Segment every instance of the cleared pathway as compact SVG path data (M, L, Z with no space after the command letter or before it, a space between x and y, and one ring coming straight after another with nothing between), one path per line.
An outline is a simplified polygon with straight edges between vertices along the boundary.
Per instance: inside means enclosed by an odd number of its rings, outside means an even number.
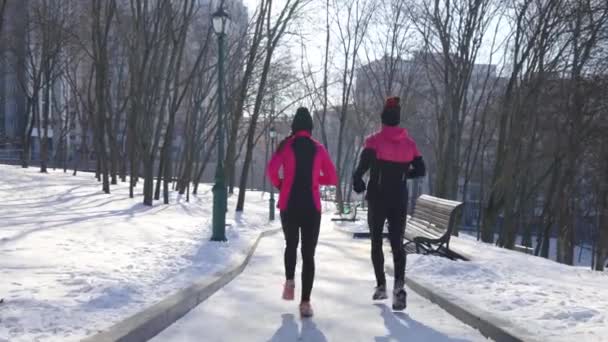
M151 341L158 342L179 342L192 341L219 342L262 341L281 342L300 341L313 342L336 341L452 341L487 341L479 332L459 321L435 305L417 295L412 291L408 291L408 309L403 313L394 313L390 308L390 300L376 304L370 300L375 283L369 258L370 250L368 241L354 241L347 236L334 230L331 222L324 217L316 258L317 275L311 299L316 316L311 319L300 320L297 305L298 301L288 302L280 300L283 278L282 250L283 246L282 233L262 239L248 267L236 279L156 337ZM388 261L392 260L390 254L384 256ZM298 266L297 281L300 273ZM387 281L392 284L390 276Z

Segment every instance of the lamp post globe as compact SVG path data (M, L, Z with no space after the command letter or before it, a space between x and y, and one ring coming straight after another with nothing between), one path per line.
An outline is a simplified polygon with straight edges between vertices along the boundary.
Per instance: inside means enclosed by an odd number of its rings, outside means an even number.
M225 35L227 31L230 24L230 18L229 14L225 10L222 3L217 11L212 14L212 22L215 33L219 36L221 35Z

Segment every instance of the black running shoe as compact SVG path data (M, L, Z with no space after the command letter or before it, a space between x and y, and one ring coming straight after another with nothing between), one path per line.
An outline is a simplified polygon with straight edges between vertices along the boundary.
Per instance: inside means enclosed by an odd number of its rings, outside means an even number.
M392 309L396 311L404 311L407 305L407 294L404 288L399 288L401 289L395 289L393 293L393 300Z
M380 286L377 286L373 295L373 300L384 300L388 298L385 284Z

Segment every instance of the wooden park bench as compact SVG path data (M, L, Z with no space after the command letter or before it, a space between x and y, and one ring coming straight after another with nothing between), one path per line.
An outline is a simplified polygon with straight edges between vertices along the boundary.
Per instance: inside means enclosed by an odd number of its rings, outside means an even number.
M514 250L519 252L531 255L534 255L534 248L516 244L514 247Z
M459 218L460 213L462 209L462 203L431 196L429 195L422 195L416 201L414 211L407 221L404 237L409 241L404 244L404 248L407 253L432 254L447 257L453 260L456 259L467 260L449 248L450 239Z

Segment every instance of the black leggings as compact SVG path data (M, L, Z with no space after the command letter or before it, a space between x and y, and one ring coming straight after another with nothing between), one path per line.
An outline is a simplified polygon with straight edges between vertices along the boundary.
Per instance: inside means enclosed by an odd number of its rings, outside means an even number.
M371 236L371 255L378 287L386 284L384 268L383 237L383 229L386 221L388 221L388 229L394 264L394 274L395 282L402 285L405 277L406 256L403 247L403 238L405 226L406 212L406 207L401 205L388 206L383 203L375 203L370 200L368 211L368 220Z
M295 276L295 270L297 258L297 249L299 241L299 235L301 230L302 242L301 252L302 256L302 290L301 301L309 301L314 281L315 269L314 255L319 236L321 215L318 211L314 210L299 211L291 210L281 212L281 218L283 230L286 242L286 246L284 254L285 272L287 280L293 280Z

